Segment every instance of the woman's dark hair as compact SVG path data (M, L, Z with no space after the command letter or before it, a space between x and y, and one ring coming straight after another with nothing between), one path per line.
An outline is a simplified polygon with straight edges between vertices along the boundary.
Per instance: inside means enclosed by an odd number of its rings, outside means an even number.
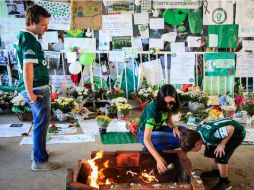
M183 132L182 133L180 140L180 145L181 149L185 152L188 152L192 150L195 146L196 142L198 142L201 138L200 134L196 131L194 130L188 129Z
M25 16L26 20L26 26L29 26L30 24L30 22L32 22L36 24L38 24L40 21L40 16L45 18L49 18L51 15L46 9L41 6L37 5L31 5L33 6L29 6L26 10Z
M173 86L169 84L162 85L158 92L157 96L156 103L159 109L159 110L164 111L171 111L173 113L177 113L180 107L180 102L179 97L176 90ZM171 109L172 110L168 110L167 105L167 104L164 99L166 96L170 96L175 99L175 103Z

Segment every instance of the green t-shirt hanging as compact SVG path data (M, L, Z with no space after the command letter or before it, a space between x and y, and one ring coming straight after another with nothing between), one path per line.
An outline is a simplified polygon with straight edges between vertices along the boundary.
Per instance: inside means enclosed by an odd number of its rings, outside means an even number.
M238 25L208 25L208 38L209 36L209 34L214 34L218 35L218 48L236 48L238 40ZM209 38L208 39L208 48L209 46Z
M23 65L30 62L34 64L33 88L44 86L49 84L49 76L47 67L47 63L44 57L44 53L43 53L41 45L34 34L28 31L24 30L20 31L17 37L16 42L14 45L16 52L20 74L20 78L18 88L18 92L21 92L25 90L25 88L23 76Z
M198 126L196 129L200 134L205 144L209 145L216 146L220 143L222 139L228 136L227 129L226 131L226 126L230 125L234 127L234 132L231 138L234 137L245 137L246 133L246 131L244 127L241 124L234 120L226 119L220 119L222 120L218 120L203 124Z
M138 126L139 131L142 130L144 130L144 128L149 128L154 130L158 130L162 125L165 121L166 122L170 113L166 112L162 112L158 110L156 103L153 101L149 103L148 103L145 108L141 116Z

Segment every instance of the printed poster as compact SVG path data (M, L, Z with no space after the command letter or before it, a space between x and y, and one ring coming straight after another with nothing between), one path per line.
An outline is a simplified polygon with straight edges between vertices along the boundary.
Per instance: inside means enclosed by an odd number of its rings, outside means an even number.
M207 5L206 3L204 3L203 8L203 25L214 25L229 24L233 24L233 11L234 5L232 1L207 1Z
M234 76L235 74L235 53L229 53L222 52L218 53L208 53L204 54L204 60L205 72L205 76Z
M44 51L44 56L48 64L48 68L51 69L58 69L60 64L60 52L52 51Z
M236 69L236 73L235 77L253 77L254 75L254 55L252 52L251 54L249 53L242 52L240 53L241 52L237 53L237 58Z
M37 4L44 7L51 15L48 27L49 29L58 30L69 30L70 28L71 15L70 3L51 2L43 1L36 1L36 5Z
M5 0L5 1L7 8L8 15L24 15L25 7L24 8L24 3L23 1L11 0Z
M133 36L133 31L132 18L132 14L121 14L117 15L103 15L102 18L102 31L107 34L113 36Z
M195 67L195 54L193 53L173 53L171 57L172 63L171 61L170 78L170 83L173 84L195 84L195 71L194 73Z
M132 47L131 38L131 36L113 36L112 39L112 49L115 50L119 50L125 47Z
M108 14L132 14L134 10L134 3L133 1L125 0L107 0L106 7Z
M153 0L153 8L156 9L175 9L179 8L186 9L197 9L202 5L200 1L198 0Z
M78 0L74 0L73 6L72 9L72 16L71 14L72 19L72 23L71 28L82 28L94 30L100 30L102 27L102 2L101 0L97 0L93 1L89 0L82 1Z
M240 1L238 0L236 3L236 16L235 20L236 24L253 24L254 22L254 1L248 0Z
M254 23L252 24L241 24L239 25L238 34L239 37L254 37Z

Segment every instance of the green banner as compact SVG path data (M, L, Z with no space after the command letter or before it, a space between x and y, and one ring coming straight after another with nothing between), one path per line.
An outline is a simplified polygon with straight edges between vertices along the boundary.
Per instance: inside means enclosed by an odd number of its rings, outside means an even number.
M208 25L208 37L210 33L211 34L215 34L218 35L218 48L236 48L238 40L238 25ZM208 47L209 45L209 37L208 39Z
M204 55L204 58L205 76L234 76L235 74L235 53L230 53L222 52L220 53L209 53Z

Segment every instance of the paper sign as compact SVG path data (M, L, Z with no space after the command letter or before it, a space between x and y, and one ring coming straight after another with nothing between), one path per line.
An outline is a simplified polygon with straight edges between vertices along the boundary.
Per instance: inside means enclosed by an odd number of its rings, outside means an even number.
M236 16L235 20L236 24L253 24L254 22L254 1L246 0L244 1L237 1L236 4Z
M8 51L6 50L0 49L0 65L7 65L8 63Z
M60 52L52 51L44 51L44 56L47 61L49 69L58 69L60 64Z
M177 35L177 33L175 32L168 32L170 33L163 34L161 37L162 40L163 38L163 41L168 42L172 42L170 43L175 42Z
M58 37L58 32L56 31L51 31L49 32L45 32L43 36L42 37L43 40L49 43L58 43L59 42Z
M149 29L147 24L145 25L138 25L139 31L142 39L148 39L149 37Z
M135 13L134 16L134 23L135 25L144 24L148 24L149 22L149 16L147 12L143 12L145 13Z
M70 51L70 49L75 47L79 47L81 51L95 51L96 49L96 39L94 38L64 38L64 50L66 51Z
M50 44L46 41L42 39L39 40L39 41L43 50L48 50L48 44Z
M254 24L240 24L239 27L238 32L238 36L241 37L254 37Z
M188 47L200 47L201 45L201 37L189 36L187 38Z
M51 15L49 22L48 28L50 29L59 30L69 30L70 28L71 14L70 3L51 2L43 1L38 1L35 3L45 8Z
M147 12L147 10L151 10L152 6L151 8L151 1L153 0L142 0L141 3L141 12Z
M141 37L132 37L132 42L131 40L132 44L132 47L136 48L141 51L143 51L143 49Z
M235 77L253 77L254 75L254 54L252 53L253 54L242 52L241 53L237 53L236 73Z
M201 2L198 0L153 0L153 8L156 9L175 9L179 8L186 9L197 9L201 6Z
M160 39L150 38L149 41L149 49L154 48L164 49L164 43L162 39Z
M171 58L172 62L171 61L170 78L170 83L173 84L195 84L195 76L194 72L195 66L195 54L191 53L174 53Z
M144 73L144 75L149 83L149 84L153 85L152 86L161 84L161 82L165 80L163 73L163 72L160 59L156 59L156 60L145 62L142 65Z
M244 51L254 51L254 40L243 40L242 43L242 47Z
M99 31L99 50L110 50L110 36L102 31Z
M209 34L209 47L217 47L218 45L218 35L216 34Z
M23 18L1 18L0 27L0 31L1 41L3 41L6 49L13 49L13 45L16 40L16 36L18 35L19 31L25 27L25 19Z
M71 76L69 75L50 75L50 83L52 86L52 88L56 89L57 92L60 92L60 95L66 95L66 89L74 86L73 81L72 83Z
M133 36L132 16L132 14L119 14L117 15L103 15L102 20L102 31L107 34L113 36Z
M111 51L109 54L109 61L116 62L124 62L125 60L124 56L124 52L122 51Z
M207 1L207 4L204 3L203 12L203 25L212 25L229 24L233 24L233 2L227 1Z
M164 18L150 18L150 29L156 29L154 30L160 29L164 29Z
M171 43L170 45L171 49L171 52L185 52L185 43L183 42L178 42L174 43Z

